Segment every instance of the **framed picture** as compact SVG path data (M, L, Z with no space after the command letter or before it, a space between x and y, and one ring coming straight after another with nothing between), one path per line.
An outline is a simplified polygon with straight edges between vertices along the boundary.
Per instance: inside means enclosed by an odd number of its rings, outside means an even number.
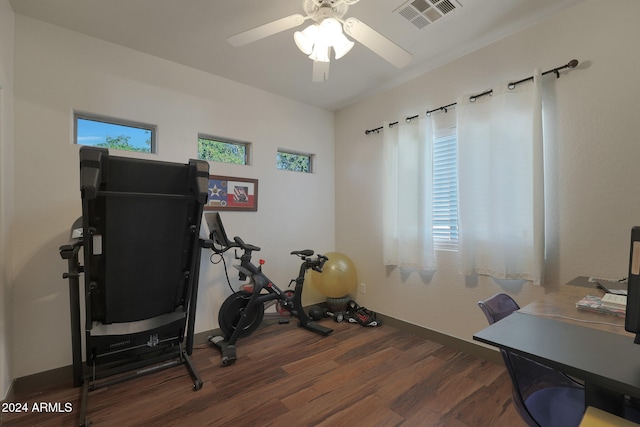
M209 198L207 203L203 209L210 211L215 210L256 211L257 211L258 201L258 179L240 178L214 175L210 175L208 184Z

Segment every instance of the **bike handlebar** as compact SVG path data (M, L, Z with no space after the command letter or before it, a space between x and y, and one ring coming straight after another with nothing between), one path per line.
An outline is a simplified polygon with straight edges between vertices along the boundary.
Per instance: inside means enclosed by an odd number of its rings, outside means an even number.
M318 253L316 258L309 258L314 254L314 250L306 249L304 250L291 252L292 255L297 255L305 260L304 265L305 267L321 273L323 270L324 265L329 258ZM245 255L243 255L242 259L246 259L250 262L252 251L261 251L260 247L246 243L239 236L235 236L234 239L235 245L245 251Z
M235 236L234 238L234 242L242 249L246 251L260 251L261 248L250 244L245 243L239 236Z

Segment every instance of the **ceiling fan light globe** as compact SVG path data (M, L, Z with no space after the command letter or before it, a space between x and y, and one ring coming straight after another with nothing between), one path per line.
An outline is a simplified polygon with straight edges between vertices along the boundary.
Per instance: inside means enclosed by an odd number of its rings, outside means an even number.
M355 43L346 38L342 33L338 42L333 45L335 55L335 59L339 59L345 55L354 47Z
M319 25L318 38L324 41L327 45L332 46L339 42L340 37L344 37L342 30L342 26L339 21L334 18L325 18Z
M314 45L316 41L318 33L318 28L315 24L308 27L302 31L296 31L294 34L294 40L298 48L304 53L308 55L312 53Z
M329 47L325 44L320 43L316 43L311 54L308 57L314 61L321 62L330 62L329 53Z

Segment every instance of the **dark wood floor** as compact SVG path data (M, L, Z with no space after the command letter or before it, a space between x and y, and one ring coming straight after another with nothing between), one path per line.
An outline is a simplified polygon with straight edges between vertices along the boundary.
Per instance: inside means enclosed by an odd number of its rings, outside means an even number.
M181 425L210 426L399 426L504 427L524 426L511 401L509 379L503 366L468 355L386 325L378 328L366 328L346 323L334 323L327 319L322 322L336 330L331 336L323 337L297 327L295 322L285 325L273 324L263 327L250 336L239 341L237 363L229 367L221 367L218 352L208 345L199 345L194 350L192 358L205 384L201 390L192 392L192 382L185 368L181 366L89 393L88 416L92 426L176 426ZM14 398L17 402L26 403L30 412L23 414L0 414L1 426L70 426L76 423L80 405L80 389L74 389L69 384ZM62 410L68 402L73 409L70 413L31 413L34 402L59 403Z

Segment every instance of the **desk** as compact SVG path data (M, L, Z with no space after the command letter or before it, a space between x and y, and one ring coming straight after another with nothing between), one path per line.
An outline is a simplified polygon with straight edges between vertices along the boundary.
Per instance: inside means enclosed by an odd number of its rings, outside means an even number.
M550 293L520 309L518 312L550 318L556 319L561 321L623 335L628 337L632 342L635 335L625 331L624 326L624 318L611 315L578 310L575 305L580 299L587 295L602 297L605 293L601 289L572 286L563 286L560 290Z
M534 314L536 305L525 307L474 335L472 339L503 349L509 350L578 378L585 382L586 406L593 406L618 415L623 414L623 395L640 397L640 345L633 344L633 335L625 332L615 333L549 317ZM612 316L596 314L598 319L621 321ZM583 296L597 290L593 289L578 288ZM544 298L536 303L538 307L548 306L548 301ZM592 313L579 312L575 307L575 301L572 315L578 313L592 315ZM548 297L553 298L552 293Z

